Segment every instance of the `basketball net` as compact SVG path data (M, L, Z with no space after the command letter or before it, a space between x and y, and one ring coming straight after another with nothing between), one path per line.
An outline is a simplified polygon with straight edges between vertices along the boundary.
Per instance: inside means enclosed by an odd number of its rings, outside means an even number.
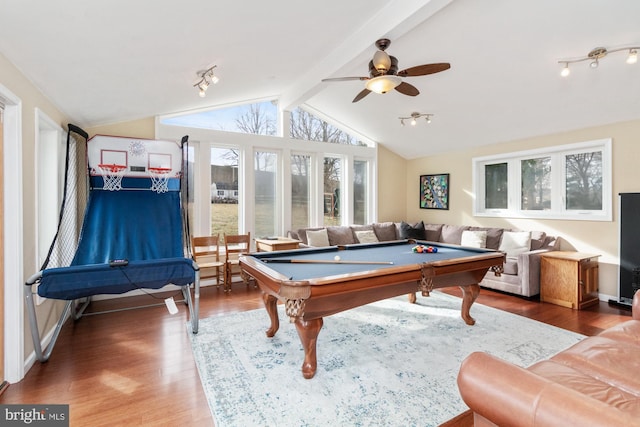
M103 179L103 189L110 191L118 191L122 189L122 179L126 170L126 166L111 164L112 165L103 164L99 164L99 168L101 171Z
M168 184L170 168L148 168L151 180L151 186L150 190L159 193L157 194L168 192Z

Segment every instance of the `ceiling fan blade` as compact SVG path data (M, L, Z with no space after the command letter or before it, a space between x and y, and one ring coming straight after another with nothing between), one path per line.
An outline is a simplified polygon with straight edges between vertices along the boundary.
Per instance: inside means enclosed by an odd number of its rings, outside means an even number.
M432 64L425 64L413 67L408 68L400 71L396 74L402 77L421 76L440 72L450 69L450 63L434 63Z
M371 92L370 90L365 88L354 98L352 102L354 103L359 101L369 94Z
M327 78L320 80L323 82L342 81L346 81L361 80L359 81L365 80L369 80L369 77L338 77L336 78Z
M396 87L395 88L397 91L405 95L412 96L416 96L420 93L418 89L414 86L405 82L402 82Z

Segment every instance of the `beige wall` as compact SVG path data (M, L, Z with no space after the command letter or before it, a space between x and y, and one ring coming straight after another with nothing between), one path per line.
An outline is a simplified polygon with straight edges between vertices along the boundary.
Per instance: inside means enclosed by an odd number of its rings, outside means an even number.
M489 146L469 151L450 153L406 161L406 221L420 221L438 223L493 226L545 231L548 234L562 236L562 248L584 252L600 254L600 292L603 298L617 297L618 291L617 279L618 247L618 192L640 192L640 167L636 161L640 156L640 120L584 129ZM595 140L606 138L612 138L613 188L613 222L594 221L532 220L523 219L472 217L473 190L472 175L472 158L501 153ZM420 174L450 173L450 209L446 211L426 210L420 209L418 203L418 187ZM401 174L401 168L394 171L381 168L380 181L388 180L388 175Z
M155 139L155 119L153 117L127 122L93 127L84 129L91 136L98 135L121 136L135 138Z
M35 179L36 175L35 158L36 122L36 109L40 109L51 119L65 129L68 122L67 117L49 100L32 85L4 56L0 55L0 83L22 101L22 125L21 129L22 157L23 225L23 276L25 280L38 271L36 248L36 196ZM42 321L39 326L41 330L49 330L59 315L63 306L62 302L48 301L37 307L39 319L50 319L46 322ZM26 357L33 351L33 347L28 324L27 315L25 310L24 350ZM9 283L4 286L22 286L22 283Z
M408 194L401 190L406 187L406 177L405 172L406 164L406 160L387 149L382 145L378 145L377 159L378 177L378 209L377 222L393 221L397 221L405 218L405 209Z

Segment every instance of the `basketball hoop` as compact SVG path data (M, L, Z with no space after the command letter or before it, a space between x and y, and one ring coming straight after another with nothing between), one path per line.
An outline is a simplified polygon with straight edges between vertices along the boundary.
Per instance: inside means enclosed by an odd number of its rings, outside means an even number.
M122 179L126 170L126 166L122 165L110 164L99 164L98 166L101 172L103 179L103 189L110 191L118 191L122 189Z
M168 192L168 185L169 173L171 170L171 168L155 168L149 167L148 169L151 180L151 186L150 190L159 193L157 194Z

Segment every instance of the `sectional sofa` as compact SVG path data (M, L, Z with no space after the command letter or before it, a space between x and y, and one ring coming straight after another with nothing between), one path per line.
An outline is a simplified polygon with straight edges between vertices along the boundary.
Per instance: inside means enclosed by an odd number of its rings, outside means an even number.
M403 222L383 222L366 225L340 226L332 226L316 228L305 228L289 231L289 237L300 240L303 246L319 246L340 245L395 240L408 238L474 247L483 247L503 251L507 254L503 274L497 276L490 270L479 285L483 287L507 292L527 297L531 297L540 294L540 255L545 252L559 249L559 241L555 236L548 236L542 231L527 231L458 225L418 223L410 224Z

